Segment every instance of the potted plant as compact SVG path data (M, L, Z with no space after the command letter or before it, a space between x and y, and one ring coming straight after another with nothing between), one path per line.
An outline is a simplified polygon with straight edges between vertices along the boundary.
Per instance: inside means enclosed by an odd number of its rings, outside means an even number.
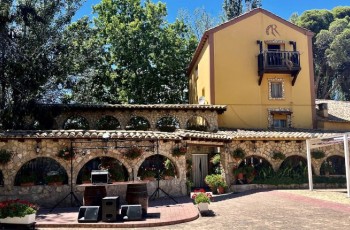
M128 148L124 154L124 156L130 159L135 159L139 157L140 157L143 152L142 149L136 146L130 146L132 147Z
M163 173L163 179L168 180L173 179L175 176L175 171L174 167L172 163L169 159L166 159L164 163L164 167L165 169Z
M244 150L241 148L239 147L237 148L231 153L232 157L238 159L242 159L244 158L246 154Z
M20 186L33 186L35 184L36 180L36 175L33 173L30 173L26 174L20 175L19 182L20 182Z
M5 224L29 224L35 222L35 218L36 212L38 209L38 207L26 201L17 199L15 200L7 200L0 202L0 223Z
M187 147L183 146L177 146L173 148L173 150L172 155L176 157L183 155L185 155L187 152Z
M58 151L57 156L60 158L62 158L66 160L69 160L75 157L75 152L72 150L71 150L67 147L64 148Z
M207 211L209 210L209 206L211 199L211 195L210 193L200 192L198 193L194 193L192 196L192 200L193 198L194 202L197 206L200 212Z
M243 183L244 177L244 168L242 167L236 168L238 167L234 167L233 170L233 174L235 178L237 181L238 182L241 184Z
M254 179L256 174L254 167L250 165L248 165L243 168L243 169L245 177L247 181L247 183L251 183Z
M325 153L321 150L315 150L311 152L311 154L312 158L316 159L320 159L325 157Z
M278 151L274 151L272 154L272 158L275 160L284 160L286 157L282 152Z
M12 153L9 151L4 149L0 149L0 164L6 164L10 161L12 157Z
M217 190L220 186L221 187L220 190L221 192L223 187L224 189L227 186L225 180L224 182L224 178L219 174L210 174L212 175L207 175L205 178L205 182L210 188L213 192L217 192Z

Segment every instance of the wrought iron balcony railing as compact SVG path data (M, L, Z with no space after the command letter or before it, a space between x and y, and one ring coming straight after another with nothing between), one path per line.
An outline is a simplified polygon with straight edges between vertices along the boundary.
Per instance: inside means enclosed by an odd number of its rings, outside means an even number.
M291 74L293 78L292 85L295 83L297 76L301 69L300 64L300 53L296 51L264 51L258 55L258 73L260 78L259 81L260 86L262 78L265 73L284 73Z

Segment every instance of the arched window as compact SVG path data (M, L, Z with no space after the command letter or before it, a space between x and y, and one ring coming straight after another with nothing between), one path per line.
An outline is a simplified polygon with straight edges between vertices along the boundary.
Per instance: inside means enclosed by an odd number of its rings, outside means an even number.
M128 123L126 127L127 130L148 130L150 128L150 124L148 120L143 117L137 116L136 117L132 117Z
M119 121L114 117L112 116L103 116L97 123L97 129L102 130L116 130L121 128Z
M63 184L67 184L68 180L67 174L65 170L58 162L53 159L46 157L39 157L25 163L20 169L17 173L15 179L15 186L24 185L24 184L31 185L38 185L49 184L52 182L62 182Z
M114 158L110 157L99 157L91 160L85 164L79 172L77 179L77 184L87 183L91 183L91 174L92 170L108 170L109 175L109 179L111 182L122 181L127 181L128 179L128 174L127 169L123 166L121 162Z
M158 130L165 132L173 132L177 129L179 128L179 123L177 119L173 117L169 116L165 117L163 117L157 121L157 122L156 126Z
M189 130L204 131L208 131L209 129L209 124L206 120L206 119L200 116L195 116L188 120L187 125L187 129Z
M159 176L159 179L171 179L178 175L177 174L175 165L171 160L164 156L160 155L154 155L145 159L145 160L140 167L138 171L138 176L142 179L153 180L158 178Z
M85 118L81 116L73 116L69 118L64 122L63 129L67 130L68 129L82 129L86 130L89 129L89 124L86 118Z
M265 159L259 156L249 156L245 158L244 158L240 164L239 167L233 169L233 175L234 173L236 179L236 183L239 184L251 183L251 182L260 180L263 181L270 176L274 175L274 171L271 164Z
M278 171L284 174L284 176L289 177L295 178L298 177L306 177L307 173L307 162L305 158L300 156L289 156L283 161Z
M320 170L320 175L345 175L345 158L341 156L329 156L322 164Z

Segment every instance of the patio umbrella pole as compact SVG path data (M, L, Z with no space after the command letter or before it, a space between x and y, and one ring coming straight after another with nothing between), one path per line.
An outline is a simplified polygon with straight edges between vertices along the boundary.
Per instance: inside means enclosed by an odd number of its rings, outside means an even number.
M73 198L77 203L80 207L82 205L78 198L77 197L74 193L73 188L73 154L73 149L72 142L71 140L70 153L70 187L70 191L67 195L51 208L49 212L51 212L59 205L69 196L70 196L70 206L73 207Z
M159 198L160 191L164 193L167 197L171 199L176 203L179 203L176 200L162 189L160 187L160 176L161 172L160 174L159 159L159 140L157 140L157 148L156 153L158 157L157 168L158 166L157 175L157 187L155 191L154 191L150 197L150 199L155 200L153 199Z

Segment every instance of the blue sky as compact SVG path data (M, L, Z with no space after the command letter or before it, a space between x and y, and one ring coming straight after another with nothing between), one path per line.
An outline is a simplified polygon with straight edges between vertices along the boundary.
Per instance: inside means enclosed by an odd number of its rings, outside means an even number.
M292 13L296 12L300 15L302 13L307 10L314 9L331 9L337 6L350 6L350 0L262 0L263 8L283 18L288 20L292 14ZM173 22L177 15L179 9L186 9L191 12L198 7L203 7L213 16L218 16L222 11L222 6L223 0L162 0L162 2L166 3L168 12L168 21ZM85 15L92 16L92 6L100 2L100 0L86 0L85 4L82 7L78 12L75 19L79 18ZM151 0L154 2L159 2L156 0Z

